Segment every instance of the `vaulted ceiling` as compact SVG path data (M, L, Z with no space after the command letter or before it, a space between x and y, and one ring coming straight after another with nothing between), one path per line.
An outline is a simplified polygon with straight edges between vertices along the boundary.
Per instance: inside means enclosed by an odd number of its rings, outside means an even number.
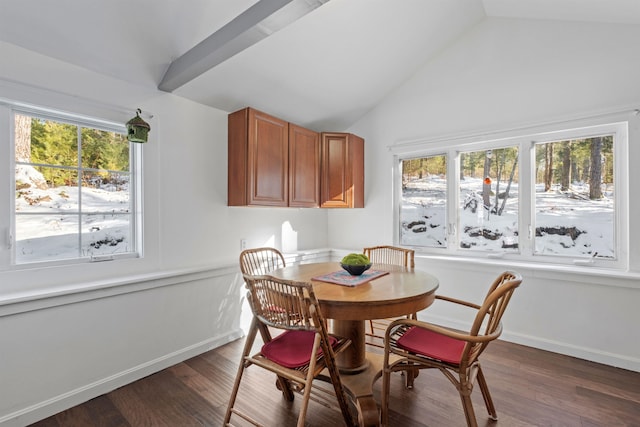
M113 0L94 2L83 0L19 0L0 4L0 40L134 84L166 91L229 112L250 105L301 125L313 128L342 130L347 128L441 51L487 17L562 20L640 25L640 0L176 0Z

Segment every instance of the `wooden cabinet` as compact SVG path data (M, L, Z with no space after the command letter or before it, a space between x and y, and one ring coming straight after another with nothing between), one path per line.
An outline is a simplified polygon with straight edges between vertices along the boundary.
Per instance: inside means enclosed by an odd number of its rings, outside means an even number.
M321 197L320 206L328 208L364 208L364 140L356 135L345 133L322 133L321 152Z
M305 128L289 123L289 206L294 207L318 207L320 194L320 134Z
M228 115L228 206L276 206L342 208L355 208L364 207L364 140L356 135L345 133L319 133L282 120L252 108L245 108Z
M276 206L319 207L319 134L251 108L246 108L228 115L228 206Z
M288 123L277 118L250 108L247 108L228 115L228 206L254 205L267 206L288 206Z

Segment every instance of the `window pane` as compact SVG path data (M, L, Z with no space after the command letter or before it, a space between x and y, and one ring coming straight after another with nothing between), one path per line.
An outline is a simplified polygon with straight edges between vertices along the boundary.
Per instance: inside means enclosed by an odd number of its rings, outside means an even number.
M78 215L54 214L56 215L22 215L16 216L16 263L77 258L79 253L78 226Z
M535 229L535 253L539 254L578 257L596 257L615 258L615 229L613 166L613 135L599 137L537 144L535 151L536 158Z
M76 167L78 162L78 145L77 126L73 125L16 114L15 119L15 156L16 162L23 162Z
M25 165L17 165L15 174L16 200L15 204L16 214L38 212L50 212L78 211L77 196L78 192L77 183L77 171L55 168Z
M507 252L518 252L519 247L518 236L518 149L514 147L461 153L460 162L459 236L461 249Z
M86 169L99 169L115 171L128 171L129 167L129 143L125 136L126 135L89 128L82 128L82 167Z
M89 215L83 215L82 226L82 250L83 256L89 256L106 255L131 252L133 249L131 242L131 216L127 214L93 214Z
M402 177L402 196L400 208L400 244L408 246L439 247L447 247L447 231L446 204L447 196L446 155L439 155L430 157L403 160L401 165Z
M82 212L102 212L125 213L130 213L129 175L124 174L101 172L83 172L82 202Z

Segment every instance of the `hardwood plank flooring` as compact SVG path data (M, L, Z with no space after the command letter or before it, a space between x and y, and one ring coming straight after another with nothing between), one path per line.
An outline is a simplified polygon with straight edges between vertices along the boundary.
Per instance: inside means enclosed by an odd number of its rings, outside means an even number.
M633 372L497 340L490 345L481 360L499 417L496 423L488 419L481 393L476 386L473 393L473 400L479 427L555 426L572 427L640 427L640 373ZM238 340L193 358L36 423L32 427L119 426L221 426L244 340ZM393 427L444 427L465 426L465 419L457 392L441 373L434 371L422 371L416 380L414 390L404 389L400 375L394 375L392 382L390 423ZM240 406L248 409L267 426L295 426L300 400L298 396L292 403L284 401L275 387L275 377L258 368L251 367L246 372L239 396ZM320 427L344 425L340 413L312 401L306 425ZM379 380L374 389L374 395L379 403L381 386Z

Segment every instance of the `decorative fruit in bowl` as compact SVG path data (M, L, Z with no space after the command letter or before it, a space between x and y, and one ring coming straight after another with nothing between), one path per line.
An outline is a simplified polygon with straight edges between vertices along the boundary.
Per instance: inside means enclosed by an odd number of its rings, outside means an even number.
M367 256L363 254L356 253L352 253L345 256L341 261L341 265L343 269L344 269L352 275L358 276L362 274L371 267L372 264Z

